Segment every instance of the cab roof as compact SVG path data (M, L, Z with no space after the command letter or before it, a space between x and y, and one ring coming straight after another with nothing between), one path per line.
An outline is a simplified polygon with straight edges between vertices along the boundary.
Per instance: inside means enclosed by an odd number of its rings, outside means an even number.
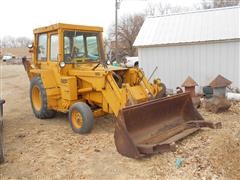
M34 29L33 32L35 34L41 33L54 31L59 29L74 30L88 31L99 32L103 32L103 28L102 27L92 26L79 25L67 24L62 23L58 23L56 24L55 24L47 26Z

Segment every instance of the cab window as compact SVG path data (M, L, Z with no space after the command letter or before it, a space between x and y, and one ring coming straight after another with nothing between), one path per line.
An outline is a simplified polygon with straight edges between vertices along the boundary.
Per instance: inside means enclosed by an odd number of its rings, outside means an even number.
M65 31L64 34L64 61L68 63L79 63L88 61L89 62L95 62L99 61L100 57L99 52L98 41L99 41L97 33L92 33L77 31Z
M40 61L46 61L47 59L47 34L40 34L38 38L38 45L37 50L38 58L36 58Z
M98 44L96 35L94 35L86 37L87 44L88 56L90 59L94 60L98 59L99 55L98 48Z
M50 60L52 61L56 61L58 57L58 35L56 34L54 34L50 36Z
M64 39L64 54L70 54L70 38L65 36Z

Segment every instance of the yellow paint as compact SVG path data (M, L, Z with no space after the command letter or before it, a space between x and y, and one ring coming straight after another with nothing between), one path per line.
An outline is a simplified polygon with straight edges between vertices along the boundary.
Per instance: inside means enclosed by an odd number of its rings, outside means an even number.
M77 100L77 81L76 77L72 76L74 77L68 76L62 76L60 81L61 81L60 89L61 89L62 98L68 100Z
M98 27L73 25L60 23L55 25L39 28L34 30L34 46L32 50L33 56L32 63L27 65L26 71L30 80L35 76L40 76L47 94L48 106L51 109L63 112L67 112L71 105L77 102L86 102L91 105L100 107L94 111L94 117L101 116L107 113L112 113L117 117L121 109L131 102L133 104L147 101L161 91L160 81L154 84L149 83L141 70L137 68L127 68L108 66L106 69L102 64L95 68L100 61L92 62L86 62L74 64L67 64L62 69L59 64L64 60L64 30L77 30L86 33L97 33L99 38L98 44L99 46L99 56L104 57L102 34L102 28ZM41 61L37 60L38 47L38 36L42 33L47 33L48 40L47 41L48 46L47 49L47 61ZM58 57L57 61L51 61L50 58L51 47L50 36L57 33L59 42L58 47ZM79 127L82 125L80 116L74 112L72 115L73 119L73 123L75 127ZM38 109L41 105L38 99L39 95L36 88L33 91L34 103ZM119 81L119 76L122 80L122 82Z
M91 92L93 91L93 88L81 88L83 89L78 89L78 93L81 94Z
M127 90L129 92L129 96L131 96L132 97L134 102L137 103L138 103L142 102L147 101L148 96L146 92L140 85L135 85L137 86L131 86L133 87L127 86L128 87Z
M34 108L38 111L40 111L42 105L41 98L41 92L38 86L35 85L32 89L32 93L31 91L32 95L32 100Z
M102 116L106 114L102 109L98 109L98 110L93 111L94 117L98 117Z
M91 26L77 25L69 24L60 23L56 24L44 27L41 27L33 30L34 34L37 34L46 32L50 32L58 30L66 30L64 29L71 30L78 30L82 31L86 32L84 31L99 32L103 32L103 28L101 27Z
M71 114L72 121L72 125L76 128L78 129L82 127L83 123L83 119L81 113L76 110L73 110Z

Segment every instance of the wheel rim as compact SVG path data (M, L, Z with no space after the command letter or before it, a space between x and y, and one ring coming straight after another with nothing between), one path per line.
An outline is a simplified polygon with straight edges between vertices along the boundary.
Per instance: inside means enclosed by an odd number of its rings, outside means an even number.
M75 128L81 128L83 124L83 119L81 113L76 110L73 110L71 114L72 118L72 123Z
M32 102L34 107L37 111L41 111L40 110L42 106L41 97L41 92L39 88L40 87L34 86L32 89Z

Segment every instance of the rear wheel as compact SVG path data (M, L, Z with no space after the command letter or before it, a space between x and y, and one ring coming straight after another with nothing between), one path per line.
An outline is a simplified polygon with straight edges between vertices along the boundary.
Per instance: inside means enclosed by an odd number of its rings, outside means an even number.
M72 105L69 110L69 122L74 132L81 134L89 133L92 129L94 124L94 119L92 111L89 106L85 103L81 102L79 102Z
M35 77L31 80L30 91L30 95L31 105L34 113L37 118L43 119L52 118L55 116L56 112L53 110L48 109L47 98L46 91L43 85L41 78L38 76L36 77Z

